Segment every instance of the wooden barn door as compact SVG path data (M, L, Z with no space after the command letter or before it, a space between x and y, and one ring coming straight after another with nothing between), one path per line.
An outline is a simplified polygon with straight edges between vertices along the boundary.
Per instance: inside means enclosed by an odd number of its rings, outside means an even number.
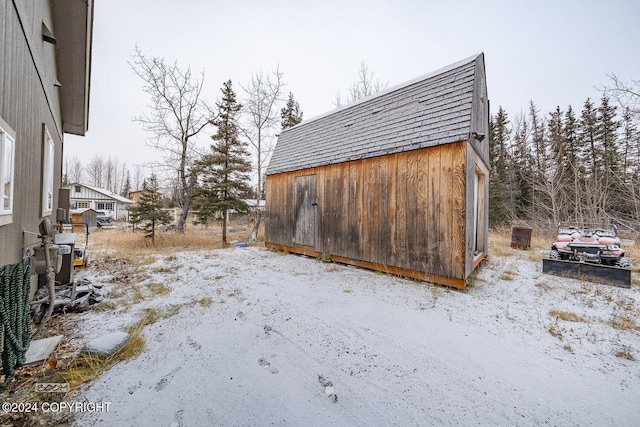
M296 215L295 230L295 243L300 245L315 246L316 224L316 175L300 176L295 178L295 211Z

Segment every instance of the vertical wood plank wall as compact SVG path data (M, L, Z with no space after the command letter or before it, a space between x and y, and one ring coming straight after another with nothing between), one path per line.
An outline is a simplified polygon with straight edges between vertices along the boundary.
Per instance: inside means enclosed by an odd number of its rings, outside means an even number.
M465 141L417 150L267 176L266 189L265 241L268 246L284 247L299 253L328 253L333 257L395 267L421 273L428 281L433 276L465 280L474 256L466 250L471 239L466 234L469 224L467 188L474 185L469 176L468 157L472 152ZM315 201L317 236L314 247L297 245L294 241L296 227L295 208L295 177L315 175L316 183Z

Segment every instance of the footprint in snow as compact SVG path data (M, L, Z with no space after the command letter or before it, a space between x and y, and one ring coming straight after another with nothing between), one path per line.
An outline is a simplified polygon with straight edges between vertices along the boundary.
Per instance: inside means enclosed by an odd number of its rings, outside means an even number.
M201 344L194 340L189 336L187 338L187 344L196 351L201 349Z
M181 409L174 414L173 422L169 425L172 427L183 427L184 423L184 415L185 411Z
M169 383L172 379L176 372L177 372L182 368L178 367L160 379L160 381L156 384L155 389L158 392L163 390Z
M335 394L334 389L332 382L321 375L318 375L318 380L321 385L324 389L325 394L326 394L333 403L336 403L338 399L337 394Z
M269 361L263 358L260 358L258 362L258 364L266 369L271 373L273 374L277 374L279 372L277 368L273 367Z
M137 384L133 385L130 387L128 389L129 394L133 394L137 389L141 387L142 383L140 380Z

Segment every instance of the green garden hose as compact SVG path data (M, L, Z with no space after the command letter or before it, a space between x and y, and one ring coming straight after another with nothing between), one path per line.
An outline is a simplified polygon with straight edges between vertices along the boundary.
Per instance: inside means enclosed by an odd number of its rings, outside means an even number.
M31 340L30 327L30 306L29 302L30 280L30 266L24 267L22 263L0 266L0 321L4 331L4 341L1 355L3 371L5 375L5 381L0 384L0 388L6 387L14 377L16 367L23 365L25 361L25 356Z

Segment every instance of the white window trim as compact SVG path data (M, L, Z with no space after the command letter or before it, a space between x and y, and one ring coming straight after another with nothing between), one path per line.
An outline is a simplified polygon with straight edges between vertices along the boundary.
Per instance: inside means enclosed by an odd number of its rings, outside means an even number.
M486 220L486 205L489 200L488 192L486 190L486 181L489 176L489 171L487 167L479 161L475 165L475 177L474 200L474 205L473 209L474 213L474 230L476 241L474 245L476 251L480 254L486 254L488 250L488 243L481 240L486 232L485 228Z
M44 130L43 132L42 169L42 217L48 216L53 213L54 185L55 174L54 170L55 166L55 143L46 126L43 126Z
M13 213L15 198L15 180L16 134L4 120L0 117L0 179L2 186L0 205L0 226L9 224L13 222ZM6 174L5 168L7 164L7 157L10 169L9 196L9 206L7 210L4 206L4 199L5 193L4 184L4 178Z

